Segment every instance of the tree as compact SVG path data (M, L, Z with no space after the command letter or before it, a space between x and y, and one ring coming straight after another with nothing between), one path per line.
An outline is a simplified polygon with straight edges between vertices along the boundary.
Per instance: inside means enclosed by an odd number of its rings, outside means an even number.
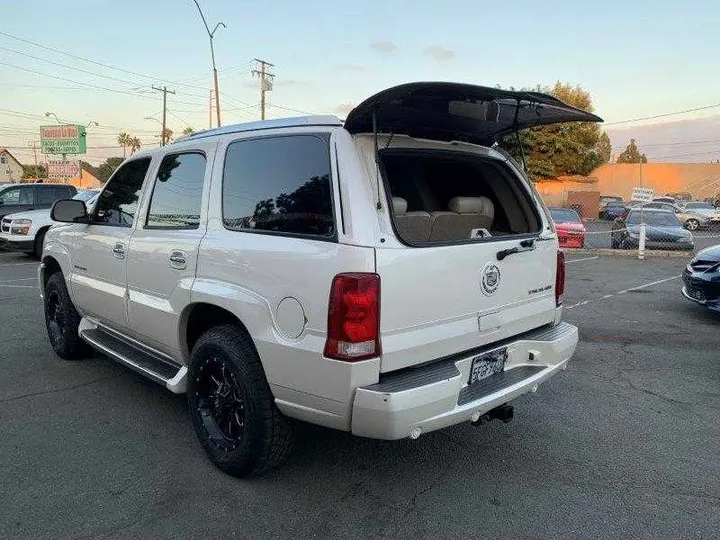
M173 132L170 128L166 128L160 133L161 143L162 145L168 144L172 142L173 136Z
M22 179L35 178L47 178L47 173L46 169L44 165L22 165Z
M141 145L141 140L137 137L131 137L129 140L129 146L131 150L131 155L135 153L136 151L140 149Z
M647 158L645 154L641 154L636 144L635 139L631 139L629 143L623 152L619 155L617 159L617 163L647 163Z
M598 124L590 122L574 122L541 126L524 130L520 136L530 178L537 180L565 175L587 175L595 168L609 161L610 155L610 142L607 134L602 133ZM590 112L594 110L590 93L580 86L575 86L557 81L552 88L538 86L532 90L548 93L568 104ZM505 137L499 144L516 158L520 158L520 150L515 135L511 134Z
M190 135L194 133L196 131L191 126L187 126L182 132L183 135Z
M106 161L99 165L95 170L95 176L101 183L105 184L112 174L119 166L124 160L124 158L118 157L111 157L106 159Z
M126 148L131 146L131 136L126 132L122 132L118 134L117 141L118 145L123 148L123 157L127 156L126 155Z

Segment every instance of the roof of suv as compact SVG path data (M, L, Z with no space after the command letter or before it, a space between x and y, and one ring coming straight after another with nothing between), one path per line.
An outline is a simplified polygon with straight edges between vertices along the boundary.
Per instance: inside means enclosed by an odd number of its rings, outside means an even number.
M339 118L329 115L316 115L314 116L306 116L267 120L228 125L212 129L201 131L185 136L176 139L175 142L179 142L196 139L235 133L262 130L295 127L318 126L342 126L343 122Z

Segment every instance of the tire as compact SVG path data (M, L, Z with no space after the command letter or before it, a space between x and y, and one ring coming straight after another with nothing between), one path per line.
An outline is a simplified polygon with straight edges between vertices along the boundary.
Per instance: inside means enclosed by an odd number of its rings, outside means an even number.
M93 350L79 337L78 330L81 317L75 308L69 296L64 277L60 271L50 275L44 290L44 310L46 326L51 345L56 354L65 360L74 360L89 357Z
M691 218L686 221L685 224L686 229L693 231L698 230L699 226L700 225L698 220L696 219Z
M282 463L290 453L294 437L293 425L277 408L258 355L247 333L235 325L223 325L210 329L201 335L192 350L188 375L188 399L189 411L198 440L213 464L227 474L238 477L259 476Z
M34 246L33 254L35 258L39 260L42 258L42 254L44 243L45 236L48 229L43 229L37 233L35 241Z

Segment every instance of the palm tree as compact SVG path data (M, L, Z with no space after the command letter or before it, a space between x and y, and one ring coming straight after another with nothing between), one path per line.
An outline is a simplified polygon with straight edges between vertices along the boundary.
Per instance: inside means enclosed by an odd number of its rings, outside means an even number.
M126 157L126 148L132 146L131 141L131 136L126 132L122 132L118 134L117 141L118 145L123 148L123 157Z
M141 142L139 138L137 137L131 137L129 140L129 146L131 150L131 155L135 153L135 151L139 150L141 146Z
M183 131L182 134L185 135L189 135L194 133L196 131L191 126L187 126Z

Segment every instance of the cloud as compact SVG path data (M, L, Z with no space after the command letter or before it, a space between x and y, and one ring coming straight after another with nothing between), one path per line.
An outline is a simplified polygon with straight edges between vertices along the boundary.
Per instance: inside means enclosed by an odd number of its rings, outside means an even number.
M370 47L376 52L387 56L392 54L396 52L399 48L395 43L388 41L373 42Z
M342 103L334 107L332 111L338 114L345 116L355 107L355 105L351 103Z
M354 72L360 72L365 71L364 67L352 64L343 64L341 65L335 66L335 70L337 71Z
M452 50L442 46L436 45L426 48L422 53L429 56L438 61L446 61L451 60L455 58L455 52Z

